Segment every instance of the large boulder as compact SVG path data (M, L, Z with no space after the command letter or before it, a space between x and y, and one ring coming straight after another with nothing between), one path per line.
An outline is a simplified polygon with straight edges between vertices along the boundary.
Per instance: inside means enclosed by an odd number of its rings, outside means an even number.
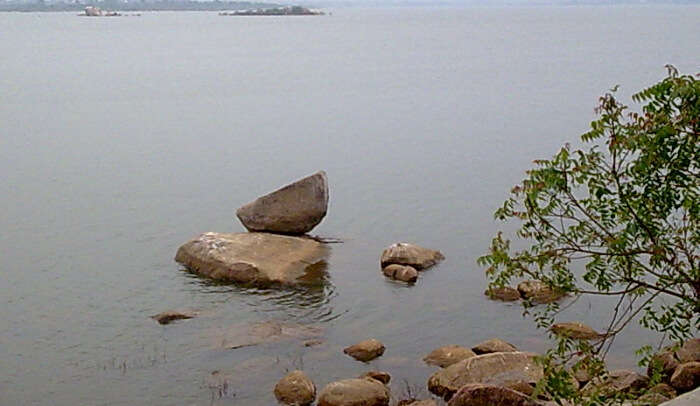
M318 402L318 406L388 406L390 399L390 393L386 386L377 380L369 378L354 378L331 382L322 389L319 395Z
M679 347L673 346L666 347L658 353L653 356L648 368L647 373L651 377L655 368L660 368L660 371L665 379L669 379L678 365L684 363L695 361L700 361L700 338L694 338L688 340Z
M384 353L385 349L384 345L378 339L368 339L357 343L344 349L344 353L360 361L367 362L372 360L380 356Z
M472 347L472 351L478 355L499 352L514 352L518 351L516 347L509 343L502 340L498 338L493 338L482 342Z
M700 362L693 361L678 365L670 379L671 386L680 392L685 392L694 389L700 385Z
M610 396L615 393L631 393L635 394L640 392L647 387L649 380L646 376L640 374L635 371L626 369L612 370L600 377L594 378L583 387L583 393L587 395L598 393L604 396Z
M554 290L542 281L534 280L528 280L522 282L517 285L517 289L521 295L522 298L537 304L548 303L555 301L566 295L564 293Z
M422 359L428 364L437 366L444 368L466 359L473 357L477 355L473 350L456 345L448 345L436 349Z
M305 406L312 404L315 399L316 393L316 389L312 381L300 370L296 370L289 373L278 382L274 389L274 393L277 400L281 403L286 405Z
M480 383L498 386L504 386L521 382L530 383L535 383L543 377L543 371L541 366L535 363L534 359L537 354L522 352L505 352L503 353L493 353L481 355L466 359L434 373L428 380L428 389L433 393L444 398L448 399L464 385L472 383Z
M517 391L508 388L497 386L474 383L463 386L449 401L448 406L535 406L540 404L530 399L529 396Z
M259 198L239 208L236 213L238 218L249 231L257 231L287 234L303 234L310 231L321 222L327 212L329 196L327 177L325 172L321 171L306 177Z
M408 243L395 243L385 249L382 254L380 263L382 268L384 268L391 264L408 265L420 271L428 268L436 264L444 259L443 254L438 251L421 247L417 245Z
M274 284L293 285L311 282L323 265L323 260L328 254L328 247L312 239L261 233L240 233L230 234L207 232L180 246L174 259L193 272L214 279L252 285L267 285Z

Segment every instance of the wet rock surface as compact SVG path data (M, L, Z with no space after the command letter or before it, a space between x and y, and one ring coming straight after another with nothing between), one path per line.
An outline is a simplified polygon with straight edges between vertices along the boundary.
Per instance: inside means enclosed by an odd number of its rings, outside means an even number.
M287 285L307 284L315 282L329 252L325 245L311 239L262 233L238 233L232 234L208 232L200 235L181 246L177 252L175 260L194 273L217 280L257 286L268 286L276 284Z
M385 268L389 265L395 264L402 265L407 265L412 267L419 271L426 269L438 263L444 259L443 254L438 251L421 247L417 245L408 243L395 243L384 250L381 257L381 267Z
M286 405L305 406L312 404L315 399L316 393L316 389L312 381L300 370L296 370L289 373L278 382L274 389L274 395L279 402Z
M329 196L327 176L325 172L321 171L299 180L261 197L239 208L236 213L238 218L249 231L256 232L265 232L287 234L302 234L307 233L320 223L327 213Z
M557 335L574 339L590 340L600 338L601 334L596 331L591 327L580 322L566 322L562 323L557 323L551 326L551 331Z
M535 280L522 281L517 285L517 289L523 299L526 299L538 304L550 303L563 297L565 293L561 292L555 291L543 282Z
M406 265L391 264L383 268L383 274L389 278L409 283L414 283L418 278L418 273L416 269L410 266Z
M213 328L210 334L214 348L229 349L236 349L268 343L289 340L307 341L323 335L323 329L319 326L298 324L271 320L270 321L260 322L249 324L238 324L225 328Z
M358 377L361 378L369 378L377 380L386 385L390 382L391 378L390 374L386 372L380 371L369 371Z
M487 289L484 293L485 295L494 300L507 301L505 302L515 301L521 299L520 293L517 289L510 287L506 286L504 287L498 287Z
M344 353L360 361L367 362L372 360L380 356L384 353L385 349L384 345L379 340L373 339L368 339L348 347L343 350Z
M491 353L498 352L518 352L517 348L513 345L498 338L493 338L482 342L472 347L472 351L478 355Z
M449 401L448 406L535 406L540 404L538 402L530 400L528 396L524 394L508 388L477 383L464 385Z
M384 384L374 379L368 378L355 378L353 379L347 379L329 383L321 391L318 398L318 406L389 406L390 396L389 391Z

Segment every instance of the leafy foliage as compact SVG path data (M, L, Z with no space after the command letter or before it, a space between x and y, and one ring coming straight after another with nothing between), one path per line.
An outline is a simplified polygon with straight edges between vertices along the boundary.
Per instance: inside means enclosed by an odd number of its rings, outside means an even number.
M549 381L544 389L556 398L570 399L574 396L560 370L578 360L602 360L616 335L636 318L644 326L674 340L683 340L696 333L700 322L700 198L700 81L689 75L680 75L674 67L668 66L668 76L660 82L634 95L632 100L643 105L640 112L631 112L615 98L616 88L601 97L596 112L599 118L591 123L591 130L580 137L587 149L573 149L567 144L551 159L534 161L536 167L528 172L526 179L512 189L511 195L495 213L497 219L518 221L517 244L526 246L515 250L501 232L494 238L487 254L478 259L486 267L491 287L501 287L524 278L543 281L553 289L578 297L585 295L604 295L616 299L604 336L595 345L560 337L558 345L544 356L546 365L558 365L559 369L547 369ZM555 302L544 308L535 309L537 326L549 328L560 310Z

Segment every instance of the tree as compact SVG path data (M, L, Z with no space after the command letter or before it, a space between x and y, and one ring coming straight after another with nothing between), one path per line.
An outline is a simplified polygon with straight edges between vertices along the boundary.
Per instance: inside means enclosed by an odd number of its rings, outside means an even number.
M567 398L585 403L568 383L568 367L600 369L601 363L615 338L631 321L638 320L645 327L675 341L681 341L697 333L699 325L700 301L700 81L689 75L680 75L674 67L667 65L668 75L662 81L632 96L633 101L642 104L640 112L632 112L615 98L617 87L600 98L591 130L581 136L585 149L573 149L567 143L551 160L537 160L521 184L514 187L510 196L494 214L498 220L518 222L517 239L512 244L500 231L493 240L487 254L479 258L478 263L485 266L490 288L502 287L521 279L538 279L553 289L576 298L599 295L614 298L606 330L594 343L557 336L557 344L543 359L547 380L539 387L558 399ZM537 307L526 301L526 312L534 311L538 327L550 328L561 311L558 303ZM640 352L650 353L651 347L646 346ZM640 363L648 362L648 355Z

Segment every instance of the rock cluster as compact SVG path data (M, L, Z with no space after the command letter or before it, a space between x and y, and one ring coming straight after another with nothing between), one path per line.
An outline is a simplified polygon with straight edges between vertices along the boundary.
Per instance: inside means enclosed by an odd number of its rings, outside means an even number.
M415 282L418 277L418 272L430 268L444 259L443 254L438 251L422 247L414 244L406 243L395 243L385 249L382 253L380 263L384 275L390 278L401 281L411 283Z
M535 280L527 280L517 284L517 289L509 286L499 287L493 287L486 290L484 294L490 298L496 300L506 301L527 300L535 304L544 304L557 301L566 295L562 292L556 291L543 282Z

